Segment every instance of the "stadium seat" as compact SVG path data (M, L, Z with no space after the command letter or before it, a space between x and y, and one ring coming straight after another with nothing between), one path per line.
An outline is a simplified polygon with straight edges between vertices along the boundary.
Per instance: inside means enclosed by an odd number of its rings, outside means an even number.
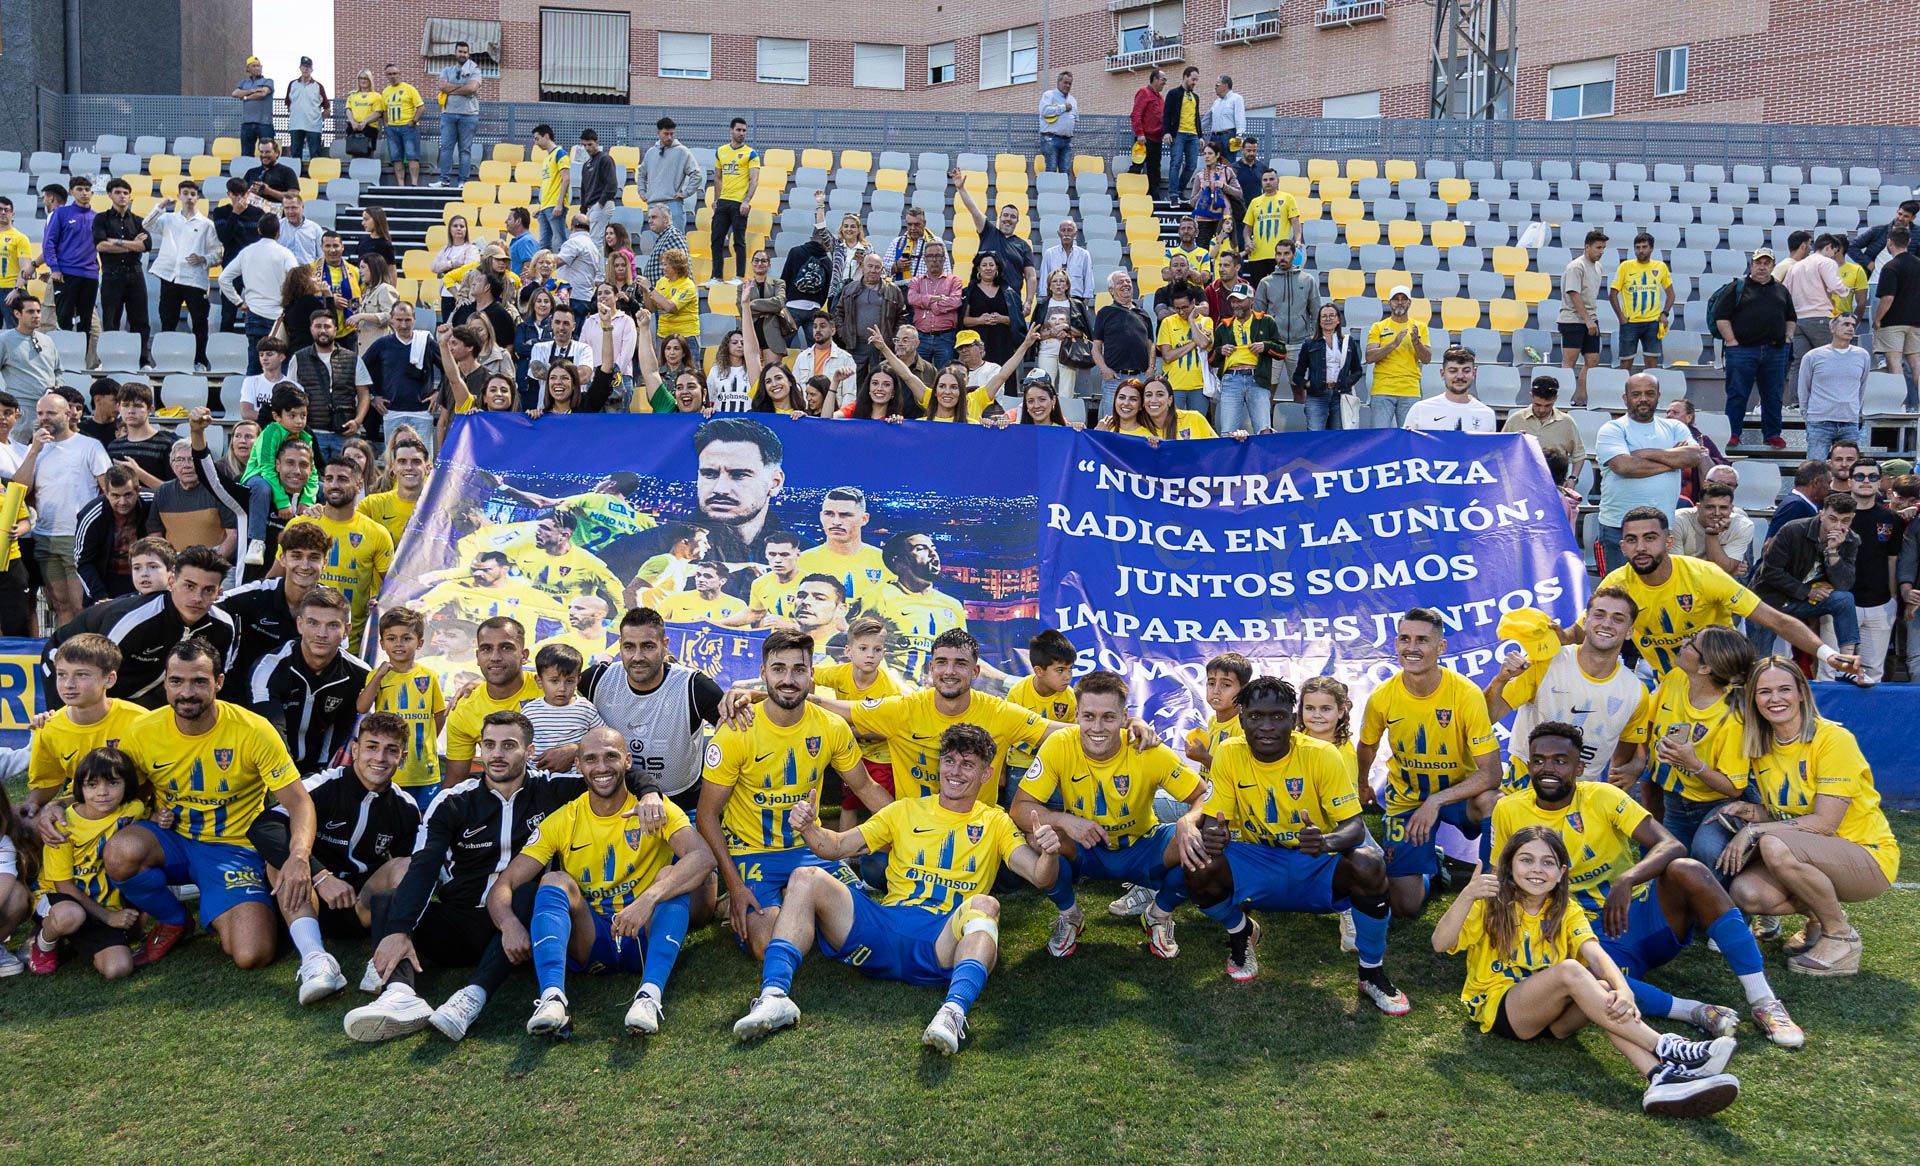
M1434 246L1443 250L1459 246L1465 243L1467 231L1466 224L1451 220L1433 221L1429 227L1431 241Z
M1524 248L1504 246L1493 248L1492 257L1493 269L1503 275L1513 276L1526 271L1532 258Z
M1732 463L1739 478L1734 504L1748 510L1769 510L1776 504L1782 489L1782 473L1778 462L1753 458L1743 458Z
M1441 300L1440 307L1442 325L1451 331L1457 332L1464 329L1477 328L1482 316L1482 310L1480 302L1476 300L1455 297Z
M1364 294L1366 278L1363 272L1352 270L1331 270L1326 272L1327 284L1327 294L1330 298L1343 301Z
M1624 393L1627 379L1627 371L1603 365L1587 370L1588 403L1591 408L1608 410L1619 412L1625 409Z
M1439 180L1436 184L1436 192L1438 199L1452 206L1472 197L1472 185L1464 179L1447 177Z

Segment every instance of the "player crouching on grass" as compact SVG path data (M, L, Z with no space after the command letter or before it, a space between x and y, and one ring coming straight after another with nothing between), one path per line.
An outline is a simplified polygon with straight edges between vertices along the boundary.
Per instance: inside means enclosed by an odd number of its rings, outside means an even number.
M992 775L996 751L992 738L979 726L960 724L945 729L939 741L939 789L935 795L894 801L851 832L833 832L818 826L814 804L804 801L789 811L789 822L816 856L828 861L888 850L887 897L879 904L815 866L794 871L764 962L761 994L733 1029L737 1038L750 1040L796 1023L801 1013L788 994L797 967L818 936L821 952L874 978L947 989L947 997L923 1033L923 1043L946 1056L959 1051L968 1013L997 958L1000 904L988 891L1003 862L1039 889L1047 889L1058 875L1058 837L1045 823L1024 840L1004 810L976 801L980 786Z
M1573 900L1568 886L1569 854L1558 830L1536 824L1515 831L1500 851L1496 872L1478 872L1435 927L1432 947L1441 954L1468 953L1468 976L1460 996L1480 1030L1523 1042L1547 1035L1563 1040L1591 1023L1604 1029L1612 1043L1647 1079L1642 1109L1660 1116L1691 1117L1719 1112L1738 1098L1739 1080L1723 1071L1737 1045L1731 1035L1698 1042L1656 1032L1643 1021L1625 976L1594 936L1587 913Z

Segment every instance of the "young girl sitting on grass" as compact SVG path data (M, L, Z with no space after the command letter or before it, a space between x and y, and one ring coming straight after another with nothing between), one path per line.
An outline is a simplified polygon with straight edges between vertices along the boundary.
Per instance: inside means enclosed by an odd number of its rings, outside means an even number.
M130 976L135 966L134 946L140 913L127 906L107 877L102 854L112 835L129 823L146 817L153 794L139 777L130 757L115 747L99 747L86 754L77 765L72 786L77 800L64 811L65 841L46 847L40 881L48 905L37 935L28 946L27 963L34 974L50 974L58 968L62 943L77 956L90 957L95 969L108 980Z

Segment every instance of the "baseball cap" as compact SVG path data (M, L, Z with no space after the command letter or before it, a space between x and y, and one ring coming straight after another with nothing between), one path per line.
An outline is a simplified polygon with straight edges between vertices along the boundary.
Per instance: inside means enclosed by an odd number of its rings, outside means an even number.
M1399 296L1405 296L1410 299L1412 298L1410 285L1395 285L1390 290L1388 298L1390 299Z
M1237 282L1228 290L1228 299L1249 299L1253 298L1254 293L1251 287L1245 282Z
M1559 650L1561 642L1553 621L1545 612L1531 608L1519 608L1502 615L1497 626L1497 632L1501 639L1516 641L1530 663L1538 663L1549 658Z
M1022 385L1029 385L1038 383L1052 385L1052 377L1043 370L1037 367L1028 371L1023 378Z
M955 340L956 347L963 347L967 345L982 342L980 335L976 330L964 329L956 333Z
M310 56L303 56L299 59L298 64L303 67L312 67L314 63Z
M243 63L244 64L249 66L262 63L258 56L248 56Z
M1752 254L1752 259L1756 260L1763 257L1771 260L1777 258L1773 249L1767 247L1763 247L1755 250Z

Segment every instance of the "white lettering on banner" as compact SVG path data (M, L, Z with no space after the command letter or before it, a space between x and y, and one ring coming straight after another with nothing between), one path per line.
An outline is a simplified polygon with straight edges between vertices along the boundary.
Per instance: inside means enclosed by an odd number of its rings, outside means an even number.
M1152 476L1083 458L1076 466L1082 472L1096 474L1096 489L1127 494L1134 498L1189 508L1240 508L1327 498L1335 493L1358 494L1423 485L1452 486L1491 484L1497 480L1488 467L1480 463L1437 459L1409 458L1404 460L1315 472L1308 476L1309 485L1305 493L1291 474L1199 476L1176 478Z

